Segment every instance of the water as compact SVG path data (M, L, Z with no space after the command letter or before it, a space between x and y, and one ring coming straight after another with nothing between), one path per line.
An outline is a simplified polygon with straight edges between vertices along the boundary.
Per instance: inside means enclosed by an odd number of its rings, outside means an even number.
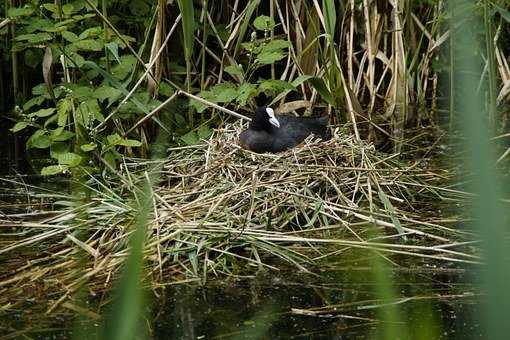
M231 278L211 280L202 285L195 283L172 285L146 293L148 337L158 339L366 339L379 338L388 325L384 320L384 312L396 306L399 314L398 325L405 328L412 339L482 339L483 335L475 318L477 309L476 294L467 280L467 271L462 268L439 269L431 267L393 269L390 273L397 296L391 300L385 301L376 298L376 283L373 278L373 269L360 262L345 266L322 266L322 271L313 274L291 271L275 272L263 271L254 276L240 279ZM1 334L16 338L21 335L37 338L69 338L73 333L73 319L76 314L64 307L46 316L36 300L26 301L17 313L4 315L3 322L8 322L0 328ZM108 293L89 296L89 311L99 313L100 307L107 299ZM88 330L82 336L100 332L100 322L86 317ZM83 324L76 328L80 334L86 328Z

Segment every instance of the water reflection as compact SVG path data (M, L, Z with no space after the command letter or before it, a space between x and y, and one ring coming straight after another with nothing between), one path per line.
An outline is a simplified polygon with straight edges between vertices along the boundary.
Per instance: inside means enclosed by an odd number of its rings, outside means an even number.
M466 285L461 283L463 270L443 271L439 273L424 270L393 272L396 287L401 296L392 301L377 300L374 296L375 283L370 280L369 269L331 271L319 278L303 275L282 278L264 274L252 278L222 282L209 282L206 286L190 285L179 285L165 290L166 301L158 307L153 326L154 338L193 339L331 339L380 338L385 325L378 317L378 311L397 307L404 319L399 321L407 326L414 339L482 338L478 325L470 316L476 307L472 293L466 293Z

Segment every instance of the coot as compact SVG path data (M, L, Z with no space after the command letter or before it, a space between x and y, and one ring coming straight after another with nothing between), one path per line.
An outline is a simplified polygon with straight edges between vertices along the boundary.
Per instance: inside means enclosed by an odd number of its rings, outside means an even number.
M327 126L329 120L328 116L314 117L298 117L283 115L275 115L273 109L266 107L258 107L248 129L244 131L240 135L240 144L242 148L259 153L268 152L277 153L295 147L311 134L315 135L323 140L329 140L331 137L331 133Z

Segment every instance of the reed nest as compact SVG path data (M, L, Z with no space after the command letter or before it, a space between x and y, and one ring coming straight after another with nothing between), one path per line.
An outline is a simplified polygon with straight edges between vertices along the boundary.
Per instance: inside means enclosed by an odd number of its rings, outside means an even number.
M476 251L470 246L474 238L470 233L456 229L459 218L446 216L438 210L441 203L462 201L467 194L439 186L448 172L427 170L414 163L401 162L398 156L378 153L372 145L355 140L351 134L337 128L332 139L326 142L308 138L302 145L280 154L257 154L241 149L236 142L242 125L227 125L202 144L171 148L166 159L161 161L125 160L118 176L107 183L91 178L88 185L93 197L88 201L60 193L43 209L31 213L4 215L0 224L6 235L1 243L0 254L6 260L0 281L0 306L8 310L22 304L27 295L35 296L44 290L50 299L49 312L58 306L73 308L70 299L79 288L85 286L92 292L105 291L129 254L129 240L139 209L135 204L141 184L152 178L152 203L144 247L144 270L147 286L155 287L185 280L204 280L213 276L244 274L266 268L277 270L284 264L310 272L325 259L357 249L370 251L395 263L409 257L419 257L429 262L478 262Z

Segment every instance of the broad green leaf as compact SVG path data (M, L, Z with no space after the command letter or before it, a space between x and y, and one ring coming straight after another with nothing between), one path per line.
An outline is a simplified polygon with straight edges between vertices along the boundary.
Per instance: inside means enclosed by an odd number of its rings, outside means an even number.
M197 132L199 139L202 139L207 140L213 133L213 131L206 125L201 125L198 130Z
M87 29L80 34L79 37L80 40L89 38L93 38L98 37L103 34L103 28L100 26L96 26Z
M51 140L57 142L66 141L74 137L75 134L72 132L67 130L63 130L62 132L57 135L54 136L52 132L51 139ZM63 129L63 127L61 127L57 129Z
M27 49L24 54L24 58L25 64L33 68L37 67L41 62L43 58L43 54L41 50L39 49Z
M32 7L12 7L11 9L10 7L7 13L7 17L13 18L21 16L27 16L31 15L34 11L34 8ZM8 4L8 3L9 2L5 3Z
M228 82L225 82L214 86L210 89L214 95L215 97L215 102L220 103L227 103L232 101L236 99L238 95L237 91L235 87L232 83Z
M122 139L117 133L113 133L115 134L109 135L107 136L107 140L109 145L114 146L114 145L118 145L119 143Z
M159 89L159 93L164 96L170 97L174 93L174 89L168 84L165 82L161 82L160 85Z
M248 99L255 96L257 93L257 85L248 83L243 83L245 84L240 85L237 91L238 95L236 99L237 103L238 103L244 107L247 103Z
M109 151L104 154L103 158L109 166L115 169L116 167L116 161L121 157L114 151Z
M275 27L275 23L273 19L267 16L263 15L256 18L255 19L253 23L256 29L261 30L270 30Z
M313 77L314 76L306 75L303 75L299 76L291 82L291 85L295 88L296 88L302 84L304 82L309 79ZM293 90L288 89L280 93L271 101L270 105L272 105L277 102L283 98L289 93Z
M258 54L256 59L259 63L264 65L273 64L273 63L282 59L285 58L286 54L282 51L274 51L270 52L262 52Z
M74 8L73 4L66 4L62 6L62 11L65 16L69 16L75 11Z
M51 125L56 122L57 122L58 117L57 115L53 115L45 119L44 124L44 126L45 128Z
M10 131L14 132L14 133L22 130L28 126L30 125L28 124L30 123L21 121L21 122L16 123L13 128L10 129Z
M224 68L225 72L226 72L233 76L238 75L242 75L243 73L243 71L241 65L231 65Z
M98 40L90 39L84 39L86 40L81 40L74 43L73 42L73 46L81 50L92 51L101 51L102 49L102 45Z
M39 32L41 33L29 34L25 34L17 36L16 39L18 41L26 41L33 44L42 42L52 40L52 36L48 33L44 32Z
M27 149L31 148L35 148L44 149L49 147L51 143L50 137L47 135L45 130L40 129L35 132L28 140L26 144Z
M84 144L80 146L81 150L85 152L89 152L96 149L97 148L97 144L95 143L87 143L89 144Z
M50 108L46 109L41 109L35 112L28 115L30 117L35 117L33 116L42 117L46 117L51 115L55 112L55 108Z
M94 90L93 95L93 97L99 99L100 102L102 102L106 99L108 99L109 104L117 100L122 93L123 92L117 89L106 85L102 85L102 86Z
M82 161L82 157L80 155L70 152L69 152L58 155L58 161L60 165L66 165L70 167L74 167L79 165Z
M180 139L187 145L194 145L199 143L199 139L195 131L191 131L180 137Z
M33 97L29 100L23 105L23 110L27 111L34 106L42 104L42 102L46 99L42 96L35 96L37 97Z
M58 161L58 157L61 153L62 154L69 152L70 147L69 143L59 142L55 142L51 144L50 149L50 155L53 159L57 159Z
M60 100L57 104L58 125L62 127L66 125L68 116L68 114L70 111L71 106L70 102L68 98L65 98Z
M142 146L142 143L140 141L129 139L122 138L117 144L118 145L129 147L138 147Z
M72 43L73 43L79 40L79 38L75 33L68 31L63 31L61 34L64 39Z
M261 82L258 89L258 93L265 93L269 95L273 95L277 93L279 93L285 90L295 90L295 87L293 86L289 83L285 81L281 80L275 80L271 79L269 80L265 80Z
M269 42L261 47L261 53L265 52L280 51L286 48L287 48L291 47L291 43L289 41L280 39L274 39Z
M41 175L46 176L54 175L63 173L67 171L68 169L68 167L64 165L53 165L49 166L42 168L41 173Z
M93 95L93 88L88 86L78 86L70 84L68 86L71 90L72 96L80 101L85 100L92 97Z
M42 5L45 9L53 13L56 13L57 11L57 6L54 4L50 3L46 3Z
M35 96L41 95L45 95L47 93L47 89L46 84L42 83L37 85L32 88L32 94Z

